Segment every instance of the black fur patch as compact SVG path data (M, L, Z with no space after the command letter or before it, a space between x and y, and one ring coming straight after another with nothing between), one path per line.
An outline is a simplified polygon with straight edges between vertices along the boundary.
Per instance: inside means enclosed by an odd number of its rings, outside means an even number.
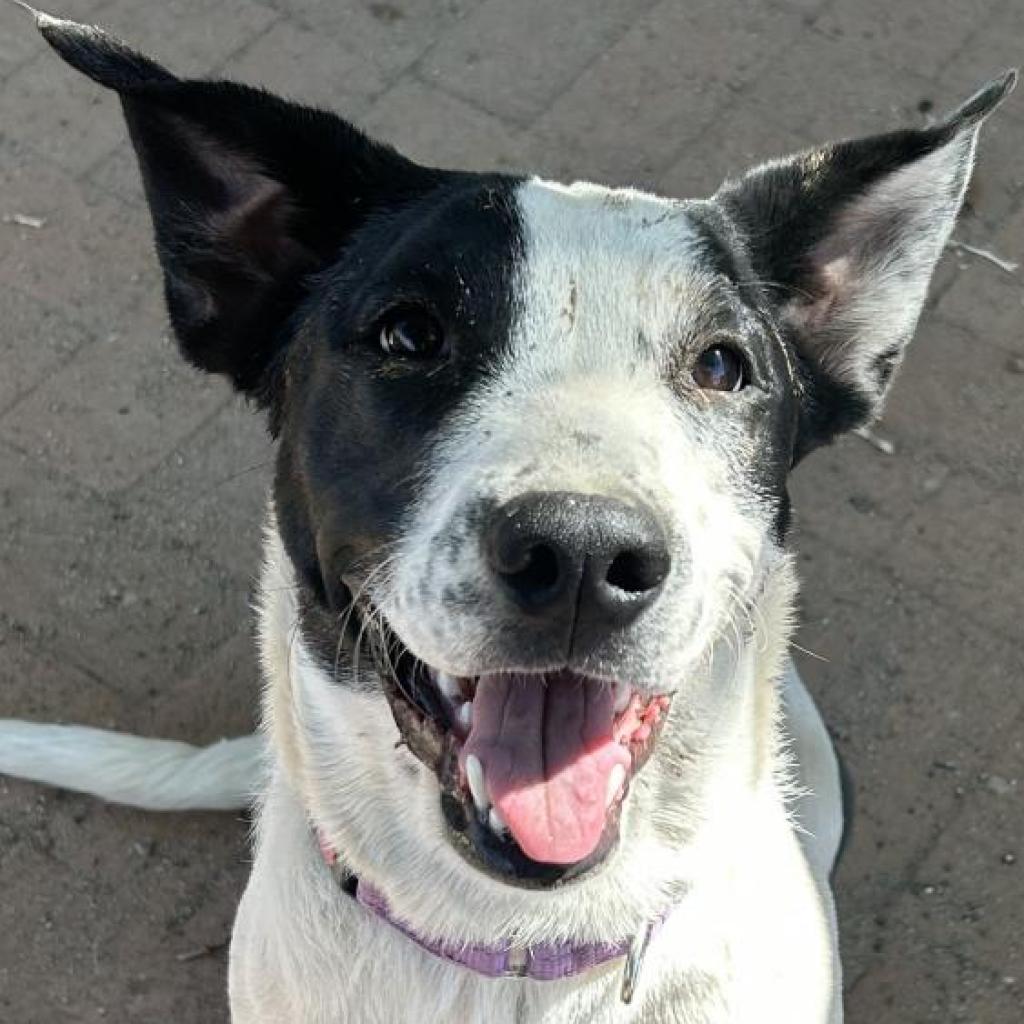
M513 178L451 174L430 195L395 212L372 218L354 235L338 262L322 275L296 320L296 336L284 359L281 390L274 398L280 430L280 450L274 492L279 528L302 581L335 615L342 613L352 594L385 560L417 493L418 480L446 419L474 385L491 372L510 337L512 278L523 246L513 194L518 182ZM448 349L445 358L429 361L388 358L380 348L380 320L391 308L410 304L430 310L444 328ZM304 628L314 635L331 629L330 619L305 615Z

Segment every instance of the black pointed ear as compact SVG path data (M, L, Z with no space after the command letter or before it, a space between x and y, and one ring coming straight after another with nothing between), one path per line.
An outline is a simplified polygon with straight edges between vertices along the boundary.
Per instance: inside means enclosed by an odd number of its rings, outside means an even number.
M151 210L171 321L185 357L202 369L227 375L241 391L260 396L267 387L268 375L286 339L288 320L302 299L310 276L333 262L347 237L375 210L399 205L425 193L437 183L439 173L420 167L371 140L335 115L289 103L259 90L225 82L183 81L99 30L38 14L37 23L44 37L69 64L120 95Z
M1015 85L1015 72L991 83L942 122L931 127L842 142L769 163L722 187L715 198L726 208L746 238L755 273L763 281L778 318L794 339L805 377L807 398L797 457L840 432L862 424L876 414L918 320L932 273L953 227L970 177L979 125Z

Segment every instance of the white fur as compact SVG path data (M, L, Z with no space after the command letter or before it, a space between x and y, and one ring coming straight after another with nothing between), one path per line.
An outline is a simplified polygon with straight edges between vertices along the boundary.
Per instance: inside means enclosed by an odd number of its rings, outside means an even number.
M592 938L634 921L606 876L551 893L529 894L492 883L445 852L439 834L398 767L380 763L379 751L398 737L389 713L374 714L371 699L338 687L308 658L290 626L296 613L287 561L273 537L268 545L262 642L269 675L265 706L277 761L258 821L255 867L237 919L229 975L235 1024L373 1022L400 1024L447 1018L468 1024L614 1022L833 1024L841 1020L834 922L826 875L837 837L804 835L802 849L771 760L750 772L752 749L774 750L775 717L774 680L782 654L789 589L776 592L784 607L764 609L769 632L753 637L733 663L728 683L735 696L725 737L733 765L713 782L715 808L691 843L671 854L648 848L633 867L633 895L646 909L662 905L655 879L667 866L688 888L648 952L634 1005L619 1002L619 964L560 983L488 980L435 959L341 893L317 851L312 822L324 827L347 856L349 836L337 815L360 819L401 785L418 844L437 846L427 854L391 846L406 841L401 827L383 828L353 868L385 890L399 914L423 933L497 943L513 928L547 940ZM785 726L799 751L828 743L823 728L791 666L785 675L786 705L802 709ZM803 786L820 786L830 797L835 765L815 763L799 776ZM796 814L810 824L816 813L797 806Z
M261 789L263 743L258 735L226 740L201 748L178 742L144 738L79 726L45 725L2 718L0 722L0 773L97 796L108 801L155 811L200 810L229 810L249 806Z
M783 727L782 732L792 759L796 796L794 804L794 820L804 836L808 837L805 850L816 878L828 879L843 838L844 824L842 788L838 763L831 739L811 696L802 682L792 661L788 661L780 682L782 698Z

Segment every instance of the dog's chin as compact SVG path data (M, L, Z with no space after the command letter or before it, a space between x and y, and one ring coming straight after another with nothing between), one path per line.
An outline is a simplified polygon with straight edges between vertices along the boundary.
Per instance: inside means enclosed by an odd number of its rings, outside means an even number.
M432 771L438 782L440 813L448 842L471 867L504 884L533 889L550 889L584 879L598 871L618 845L620 820L633 781L653 752L669 708L670 698L620 681L592 678L565 667L487 672L459 678L433 668L414 657L388 629L386 662L379 675L404 746ZM488 730L477 717L493 713L496 700L489 692L497 688L507 704L517 700L544 706L538 719L546 730L542 740L521 736L530 723L502 721L498 760L508 760L508 744L543 753L545 764L532 778L517 765L509 766L504 783L494 784L480 735ZM548 819L539 825L522 803L532 806L568 789L566 810L573 811L578 800L587 833L568 839L551 835ZM564 740L549 734L557 715L548 706L561 701L585 709L588 721L564 722L565 729L587 734L581 739ZM568 744L577 760L553 770L548 763L553 749ZM506 823L500 808L519 808ZM530 788L543 790L543 795L528 795ZM380 613L374 608L370 613L381 623ZM576 821L565 826L574 833ZM595 807L595 784L600 788Z

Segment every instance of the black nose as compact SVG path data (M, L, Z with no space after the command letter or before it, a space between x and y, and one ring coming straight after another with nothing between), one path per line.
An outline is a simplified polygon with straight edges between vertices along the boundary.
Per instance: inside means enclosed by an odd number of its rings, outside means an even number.
M500 587L522 612L565 620L565 625L576 635L625 626L654 601L672 565L666 537L652 511L608 497L567 492L535 492L518 497L495 512L487 539L487 558Z

